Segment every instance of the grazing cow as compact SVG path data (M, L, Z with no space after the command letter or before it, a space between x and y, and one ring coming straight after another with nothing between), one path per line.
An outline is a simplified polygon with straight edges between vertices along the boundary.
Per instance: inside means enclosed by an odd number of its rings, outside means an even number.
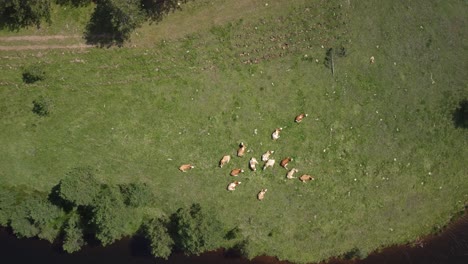
M309 175L303 174L305 175L300 176L300 177L299 179L304 183L308 181L314 180L314 177L313 177Z
M244 172L244 170L240 169L233 169L230 173L231 176L238 176L239 174Z
M246 147L244 143L242 141L239 146L239 148L237 152L237 156L240 157L244 156L246 149Z
M280 136L280 131L282 131L282 128L277 128L272 134L272 138L273 140L277 140Z
M270 155L274 153L274 151L268 151L262 155L262 161L267 161L269 159Z
M193 168L194 168L194 166L190 164L184 164L180 166L179 169L180 171L185 172Z
M291 179L296 178L292 175L295 175L293 174L299 171L299 170L295 168L292 169L288 172L286 176L288 178L286 179Z
M256 171L256 166L258 163L258 161L253 157L252 157L249 162L249 166L252 171Z
M287 165L288 165L290 161L293 161L293 159L289 157L286 158L282 160L281 159L280 166L282 167L286 169L287 169Z
M226 164L229 163L231 158L230 155L227 155L223 156L219 163L219 167L223 168L222 167Z
M308 116L308 114L303 113L295 117L295 121L296 123L300 123L301 122L303 118Z
M275 163L275 160L271 159L270 159L267 161L266 162L263 167L263 171L264 170L269 167L273 167Z
M230 183L227 188L228 191L234 191L236 187L240 184L241 184L241 182L235 181L231 183Z
M259 201L260 199L260 201L264 199L265 194L267 191L267 189L263 189L258 193L257 197Z
M374 64L375 63L375 59L374 56L371 56L370 59L370 64Z

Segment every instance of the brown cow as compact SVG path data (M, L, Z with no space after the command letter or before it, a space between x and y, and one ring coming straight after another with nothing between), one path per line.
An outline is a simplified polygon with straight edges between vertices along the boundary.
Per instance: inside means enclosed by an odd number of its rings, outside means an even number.
M300 123L301 122L303 118L308 116L308 114L303 113L295 117L295 121L296 123Z
M194 168L196 166L194 166L190 164L184 164L180 166L179 169L180 171L185 172L189 170Z
M246 147L244 143L242 141L239 146L239 148L237 152L237 156L240 157L244 156L246 149Z
M231 157L230 155L227 155L223 156L219 163L219 167L221 167L221 168L226 164L230 162Z
M308 181L315 180L314 177L313 177L309 175L303 174L305 175L300 176L300 177L299 179L304 183Z
M280 166L286 169L287 169L287 165L288 165L290 161L293 161L293 159L289 157L288 157L284 159L280 162Z
M258 193L257 197L259 201L260 199L260 201L264 199L265 194L267 191L267 189L263 189Z
M244 172L244 170L240 169L233 169L230 173L231 176L238 176L239 174Z
M228 191L234 191L236 187L240 184L241 184L241 182L235 181L231 183L230 183L227 188Z

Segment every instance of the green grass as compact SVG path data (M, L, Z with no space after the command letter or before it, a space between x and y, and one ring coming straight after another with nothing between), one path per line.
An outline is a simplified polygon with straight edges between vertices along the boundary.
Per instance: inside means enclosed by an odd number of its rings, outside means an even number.
M268 7L256 2L252 15L244 15L237 10L249 9L247 4L236 9L219 9L215 16L226 18L218 23L201 19L201 15L214 7L203 1L171 15L159 25L145 25L131 41L138 47L58 51L0 51L0 147L0 184L49 191L72 167L89 166L97 169L100 180L107 183L147 182L153 187L158 200L154 207L168 213L195 202L214 209L227 228L239 227L243 236L248 238L251 256L265 254L297 262L318 261L357 249L362 256L382 246L410 242L445 225L468 202L467 147L467 129L455 129L451 114L462 99L468 98L466 56L466 5L461 1L422 1L308 1L298 2L272 1ZM265 172L247 172L248 159L270 149L275 150L274 158L294 157L291 167L316 177L316 181L303 184L297 180L286 181L286 171L278 166ZM47 79L27 86L21 79L22 68L35 63L44 64ZM326 48L347 48L348 55L335 60L335 76L323 64ZM50 99L53 106L48 118L32 114L32 101L41 96ZM245 158L235 158L223 169L216 167L219 160L225 153L233 155L242 140L250 151ZM228 170L240 166L247 171L238 178L242 183L234 193L226 191L227 184L233 180ZM160 37L149 29L165 27L176 34L176 39ZM197 168L185 174L178 171L179 164L191 162ZM280 140L273 142L270 138L273 128L284 127ZM294 116L303 111L310 114L300 125L293 122ZM265 201L256 201L256 195L261 188L268 188ZM185 16L181 28L169 23ZM195 32L186 27L190 22L197 24ZM257 64L243 63L249 59L258 60ZM376 64L369 64L370 56L375 56Z

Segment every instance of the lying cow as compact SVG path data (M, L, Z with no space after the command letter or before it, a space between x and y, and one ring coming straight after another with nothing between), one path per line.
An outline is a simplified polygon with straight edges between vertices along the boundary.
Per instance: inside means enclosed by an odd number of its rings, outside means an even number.
M185 172L189 170L194 168L196 166L194 166L190 164L184 164L180 166L179 169L180 171Z
M303 119L303 118L308 116L308 114L303 113L295 117L295 121L296 123L300 123Z
M260 199L260 201L264 199L265 194L267 191L267 189L263 189L258 193L257 197L259 201Z
M258 163L258 161L253 157L252 157L249 162L249 166L252 171L256 171L256 166Z
M269 167L273 167L275 163L275 160L271 159L270 159L264 164L263 169L264 170Z
M300 176L300 177L299 179L304 183L308 181L314 180L314 177L313 177L309 175L303 174L305 175Z
M239 148L237 152L237 156L240 157L244 156L246 149L246 147L244 143L242 141L239 146Z
M299 171L298 169L294 168L290 170L287 174L287 176L286 174L287 179L291 179L295 178L294 175L295 173Z
M286 158L282 160L281 159L280 166L282 167L286 169L287 169L287 165L288 165L290 161L293 161L293 159L289 157Z
M241 184L241 182L235 181L231 183L230 183L227 188L228 191L234 191L239 184Z
M221 168L226 164L230 162L231 157L230 155L227 155L223 156L219 163L219 167L221 167Z
M272 139L275 140L279 139L280 135L280 131L282 131L282 128L277 128L272 134Z
M270 155L274 153L274 151L268 151L262 155L262 161L267 161L269 159Z
M239 174L244 172L244 170L240 169L233 169L232 171L231 169L230 175L233 176L238 176Z

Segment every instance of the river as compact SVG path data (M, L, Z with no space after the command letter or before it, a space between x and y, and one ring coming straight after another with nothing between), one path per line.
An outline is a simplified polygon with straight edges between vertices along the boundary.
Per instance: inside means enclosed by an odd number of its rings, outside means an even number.
M275 258L262 256L249 261L224 251L220 250L205 253L199 256L186 256L180 253L174 254L167 260L155 259L151 257L143 239L137 237L124 239L106 247L94 246L86 246L79 252L71 254L64 253L59 244L51 244L46 241L37 239L18 239L6 229L2 228L0 232L0 262L8 264L44 263L53 264L58 263L75 264L81 263L92 264L100 264L104 263L121 264L181 264L185 263L196 264L285 264L289 262L275 260ZM468 212L449 226L440 234L433 236L429 236L419 243L418 246L412 247L406 245L387 248L377 253L372 254L364 260L346 260L332 259L321 264L445 264L468 264Z

